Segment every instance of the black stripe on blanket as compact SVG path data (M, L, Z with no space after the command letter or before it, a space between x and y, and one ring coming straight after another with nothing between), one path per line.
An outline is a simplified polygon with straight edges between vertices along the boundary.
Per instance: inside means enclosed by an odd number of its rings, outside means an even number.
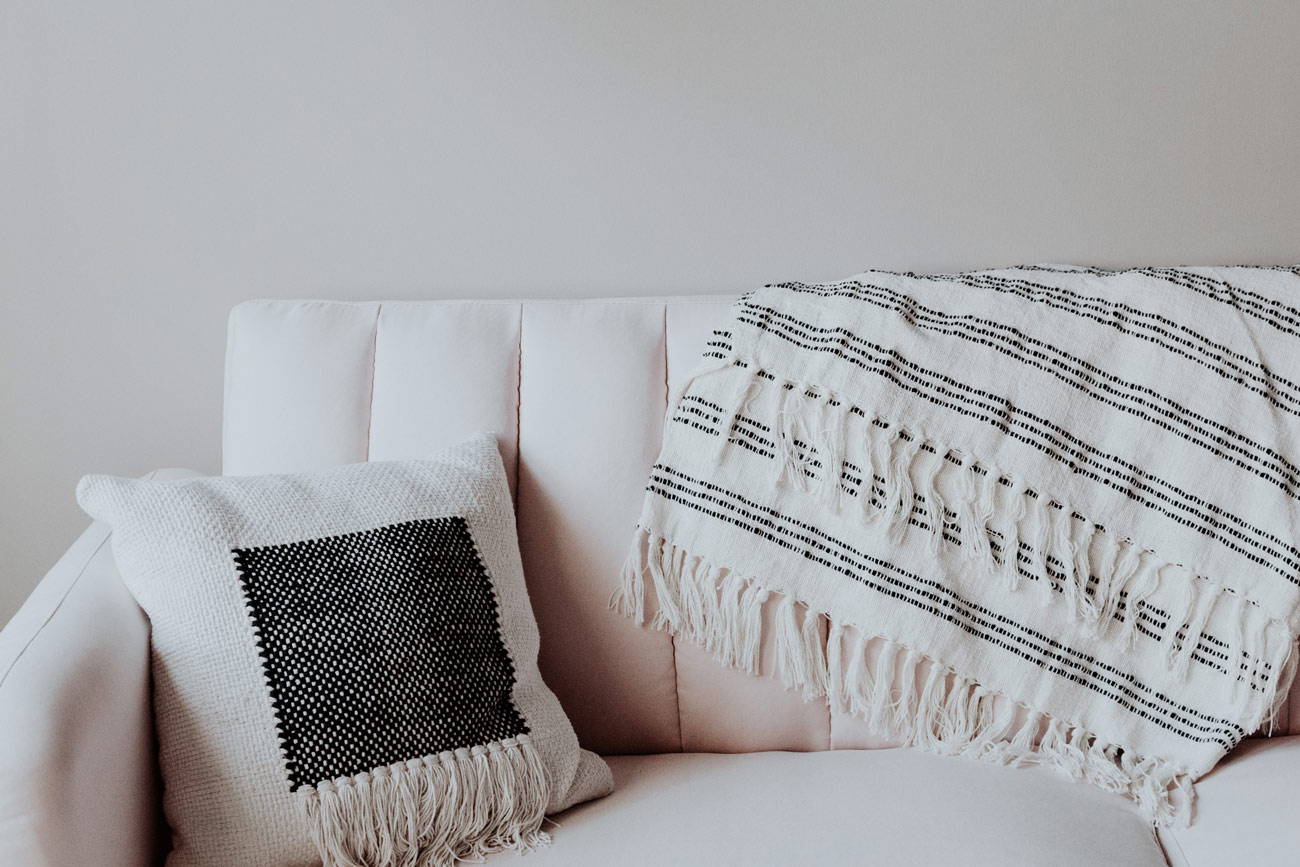
M970 602L937 580L923 578L884 560L863 553L808 524L751 501L741 495L659 464L652 469L648 490L658 496L751 533L938 618L946 620L971 635L1039 667L1045 671L1089 689L1121 707L1182 738L1195 743L1215 743L1229 751L1248 734L1235 723L1188 708L1147 685L1134 676L996 612Z
M1217 648L1226 648L1228 643L1204 631L1190 659L1217 672L1244 682L1254 672L1249 687L1256 692L1264 692L1273 666L1266 662L1254 667L1252 655L1244 650L1239 651L1236 675L1229 670L1229 654ZM692 394L684 397L671 421L691 427L708 435L718 436L724 410ZM728 442L768 460L775 459L775 443L764 434L770 434L770 426L738 414ZM1147 638L1160 641L1167 626L1169 613L1147 601L1139 611L1135 630ZM1039 558L1031 543L1019 540L1017 555L1017 571L1022 579L1037 582L1042 577L1029 566ZM846 460L841 476L841 488L847 496L859 497L863 492L860 467ZM914 492L909 524L924 532L931 532L926 497ZM1055 593L1065 594L1065 567L1055 556L1046 555L1047 575ZM960 547L962 543L958 529L959 516L952 510L944 508L946 522L943 537L948 544ZM815 452L807 443L794 438L793 445L806 458L813 478L820 478L821 461L812 456ZM868 501L876 508L883 507L885 479L874 474ZM1121 592L1121 600L1112 616L1122 625L1127 619L1127 593ZM990 544L997 557L1002 558L1002 536L990 530ZM1100 582L1098 576L1090 575L1083 592L1093 597ZM1183 632L1180 628L1175 639L1183 641ZM1039 496L1028 489L1026 496Z
M1154 389L1122 379L1016 327L971 315L950 314L927 307L912 297L886 287L858 282L827 287L793 288L792 292L851 299L894 312L911 325L986 347L1006 357L1043 372L1109 406L1147 421L1280 488L1291 498L1300 498L1300 470L1280 453L1215 420L1182 405Z
M930 401L934 405L983 421L1067 466L1073 473L1106 486L1191 529L1213 538L1229 549L1296 584L1300 584L1300 550L1272 534L1247 523L1239 517L1086 442L1052 422L1014 405L1008 398L986 392L909 361L897 350L876 345L842 328L821 328L770 308L749 305L736 319L799 347L830 354L871 373L880 375L902 390Z
M1184 325L1160 315L1107 299L1033 281L982 273L924 275L908 272L867 272L879 273L921 281L948 282L1000 293L1094 321L1126 335L1153 343L1265 398L1281 409L1300 403L1300 385L1278 376L1256 359L1240 354ZM808 284L786 283L776 285L786 288ZM1280 403L1285 398L1289 405Z

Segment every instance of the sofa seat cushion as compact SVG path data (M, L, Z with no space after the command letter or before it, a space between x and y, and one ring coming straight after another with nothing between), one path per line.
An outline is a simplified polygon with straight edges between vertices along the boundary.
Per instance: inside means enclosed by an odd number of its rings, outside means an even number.
M810 753L692 754L609 757L617 788L612 796L556 815L552 846L528 855L523 867L637 865L1000 865L1163 865L1167 864L1149 826L1125 800L1042 769L1007 768L906 750L888 749ZM489 864L509 864L516 855L507 852L489 859Z
M1177 867L1212 867L1229 864L1254 865L1292 865L1300 863L1300 734L1286 737L1248 739L1197 784L1196 820L1189 828L1178 830L1162 829L1160 834L1171 864Z

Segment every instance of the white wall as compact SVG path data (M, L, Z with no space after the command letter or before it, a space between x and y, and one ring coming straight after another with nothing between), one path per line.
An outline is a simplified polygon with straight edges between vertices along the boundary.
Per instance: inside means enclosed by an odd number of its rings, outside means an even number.
M1300 4L1290 2L1043 2L708 3L348 2L79 2L7 0L0 7L0 362L0 552L0 622L7 617L85 522L71 498L75 479L89 471L137 474L163 464L217 470L224 311L237 300L258 296L342 298L729 292L781 277L834 278L871 266L949 269L1038 261L1093 263L1295 263L1300 257Z

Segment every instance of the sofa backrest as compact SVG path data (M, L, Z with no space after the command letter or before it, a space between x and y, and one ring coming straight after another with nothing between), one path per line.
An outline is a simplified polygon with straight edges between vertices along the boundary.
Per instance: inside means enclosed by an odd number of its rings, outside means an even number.
M784 691L778 681L724 669L698 648L615 616L607 607L638 515L646 473L658 453L668 395L690 372L732 296L655 299L386 302L255 301L235 307L230 319L224 414L224 471L228 474L290 472L352 462L421 457L483 429L498 433L514 492L523 560L541 635L541 670L572 718L584 746L604 753L799 750L889 745L866 732L865 725ZM1300 718L1300 701L1293 700L1280 721L1285 732L1288 711Z

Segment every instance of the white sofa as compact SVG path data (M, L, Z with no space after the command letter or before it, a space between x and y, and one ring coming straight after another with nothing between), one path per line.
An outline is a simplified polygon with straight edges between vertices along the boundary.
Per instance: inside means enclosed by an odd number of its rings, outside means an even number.
M226 376L224 471L233 474L293 471L348 462L420 456L482 428L499 433L514 489L527 579L542 634L542 668L586 746L609 756L619 789L612 796L556 816L555 846L528 857L528 865L1046 864L1282 865L1300 863L1300 700L1291 700L1272 739L1253 739L1202 782L1196 822L1190 830L1155 835L1124 800L1041 770L1001 768L896 749L851 719L785 693L775 681L722 669L698 649L614 616L605 607L637 514L645 472L656 456L667 395L693 364L729 297L687 299L366 303L250 302L231 315ZM92 526L71 548L0 635L0 865L136 865L155 861L168 845L152 753L147 622L117 578L104 526ZM491 863L513 863L509 852Z

